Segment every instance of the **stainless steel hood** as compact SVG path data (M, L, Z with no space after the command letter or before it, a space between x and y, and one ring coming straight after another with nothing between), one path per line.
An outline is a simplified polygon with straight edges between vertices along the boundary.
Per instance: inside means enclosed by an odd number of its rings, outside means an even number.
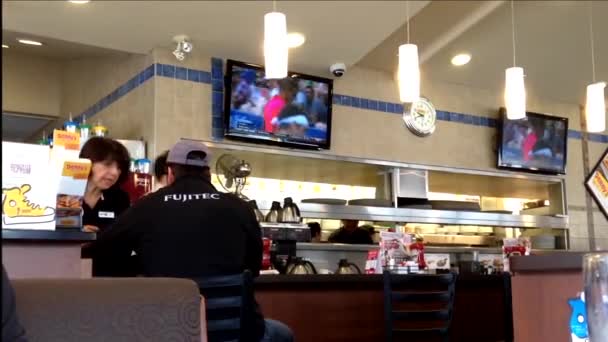
M513 215L492 213L461 211L415 209L359 206L348 206L302 203L298 206L302 217L320 219L352 219L364 221L385 222L421 223L487 226L521 228L535 228L568 229L568 216ZM261 200L258 204L261 210L269 210L271 204Z
M27 142L32 139L36 140L41 137L33 136L41 130L51 122L57 120L57 118L53 117L39 115L19 113L9 112L2 112L2 141L23 142Z

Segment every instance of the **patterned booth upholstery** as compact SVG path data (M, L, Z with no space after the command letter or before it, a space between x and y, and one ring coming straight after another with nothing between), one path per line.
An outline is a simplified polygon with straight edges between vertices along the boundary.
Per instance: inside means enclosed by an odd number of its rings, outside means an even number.
M160 278L97 278L93 279L16 279L11 281L15 290L19 318L25 329L29 342L43 341L48 342L59 341L63 342L80 341L148 341L198 342L206 341L206 333L201 334L201 321L204 325L204 305L197 286L193 281L184 279Z

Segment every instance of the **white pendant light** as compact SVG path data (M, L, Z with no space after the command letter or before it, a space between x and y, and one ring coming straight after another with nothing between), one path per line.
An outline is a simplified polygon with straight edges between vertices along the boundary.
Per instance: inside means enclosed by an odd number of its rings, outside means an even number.
M504 96L507 119L512 120L524 119L526 116L526 95L524 79L524 70L520 67L516 67L515 29L514 24L514 2L511 0L511 12L512 34L513 62L513 67L505 69L505 92Z
M606 82L596 82L595 77L595 66L594 43L593 25L592 2L590 2L589 9L590 41L591 45L592 73L593 83L587 86L585 112L586 127L588 132L599 133L605 131L606 127L606 106L604 94L604 89L606 86Z
M409 17L409 1L406 1L406 12L407 20L406 24L407 30L407 44L399 45L398 58L399 63L398 68L398 83L400 99L402 103L411 103L417 101L420 97L420 75L418 51L417 45L413 44L410 44Z
M606 127L606 106L604 94L604 89L606 86L606 82L597 82L587 86L586 101L585 111L587 132L599 133L605 131Z
M264 18L264 46L265 68L265 75L267 79L279 79L287 77L288 71L288 42L287 35L286 18L285 14L276 11L276 1L273 1L273 12L267 13Z

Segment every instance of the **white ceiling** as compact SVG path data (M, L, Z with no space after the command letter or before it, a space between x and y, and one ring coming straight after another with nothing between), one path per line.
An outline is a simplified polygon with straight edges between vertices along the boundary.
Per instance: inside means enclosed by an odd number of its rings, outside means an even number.
M156 47L172 45L172 37L179 34L188 34L197 47L220 57L228 57L258 63L262 63L263 15L272 10L272 1L92 1L85 5L75 5L65 1L3 1L3 29L18 32L135 53L147 53ZM328 72L329 65L339 61L351 66L405 22L404 2L394 1L277 1L277 9L287 14L288 30L303 33L307 38L306 44L290 53L290 68L304 72L323 74ZM411 2L410 12L412 16L430 1Z
M589 24L589 1L515 1L516 50L517 64L525 69L527 91L542 97L568 103L584 103L585 86L592 82ZM421 59L423 59L425 49L441 40L441 30L457 28L460 22L473 23L466 31L441 45L441 49L426 57L421 72L433 79L485 89L503 90L504 85L504 69L513 65L511 35L510 1L506 1L475 23L471 21L479 7L490 5L490 1L458 1L434 1L412 20L412 41L420 45ZM596 69L596 80L608 81L608 1L593 1L594 34ZM396 69L397 60L394 52L402 41L389 38L360 61L360 65L392 72ZM466 51L472 55L472 60L467 66L453 67L450 62L453 55ZM428 33L431 29L440 32L432 37ZM462 11L469 6L469 11Z

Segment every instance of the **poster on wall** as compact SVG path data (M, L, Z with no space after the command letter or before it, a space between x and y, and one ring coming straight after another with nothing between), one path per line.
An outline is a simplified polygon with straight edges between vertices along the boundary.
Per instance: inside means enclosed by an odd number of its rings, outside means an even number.
M596 165L592 170L585 183L587 188L606 217L608 219L608 148Z

